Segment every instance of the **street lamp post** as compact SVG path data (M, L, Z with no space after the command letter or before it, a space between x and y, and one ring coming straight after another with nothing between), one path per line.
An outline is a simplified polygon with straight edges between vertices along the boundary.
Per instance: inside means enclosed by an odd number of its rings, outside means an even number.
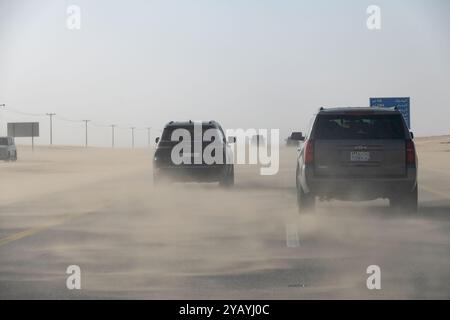
M132 135L132 147L133 149L135 145L134 140L134 133L135 127L130 127Z
M83 120L81 121L85 122L85 146L87 149L88 143L88 122L90 122L90 120Z
M115 129L116 125L112 124L114 125L110 125L112 129L112 148L116 147L115 146Z
M53 124L52 119L53 121L53 116L57 114L54 113L46 113L46 115L48 115L50 119L50 145L52 145L52 132Z
M6 106L6 104L0 104L0 108L1 107L5 108ZM1 133L1 118L0 120L0 135Z
M148 147L150 147L151 143L151 127L148 127L146 128L148 132Z

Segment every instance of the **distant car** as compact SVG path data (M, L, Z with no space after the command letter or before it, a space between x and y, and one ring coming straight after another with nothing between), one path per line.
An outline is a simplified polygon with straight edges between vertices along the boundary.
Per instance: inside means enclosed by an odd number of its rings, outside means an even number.
M410 132L401 113L395 109L375 108L343 108L325 109L321 108L314 120L307 138L300 148L298 157L296 178L298 206L300 211L314 208L316 197L323 199L356 200L371 200L379 198L385 198L389 199L391 207L403 209L410 212L416 212L418 205L418 184L417 179L418 161L412 132Z
M305 138L304 137L302 132L292 132L290 136L286 139L286 146L298 146L300 141L304 141Z
M16 161L17 159L17 151L15 143L13 137L0 137L0 160L11 161Z
M160 138L156 138L157 147L154 155L153 166L153 177L155 185L164 180L181 181L212 182L216 182L225 187L231 187L234 183L234 173L233 154L229 142L235 142L235 137L230 137L228 142L222 127L217 122L213 121L203 122L199 123L190 121L176 122L172 121L167 124L164 129ZM219 160L209 164L204 157L204 153L212 148L207 149L212 142L202 138L207 131L211 132L218 138L217 145L220 150L222 155ZM174 141L172 135L177 129L181 129L185 132L189 133L189 141L186 142L192 147L190 151L175 149L180 141ZM201 125L201 137L194 138L194 124ZM178 163L173 159L174 153L177 157L179 152L180 159L184 159L184 163ZM198 142L201 150L196 150L195 146Z

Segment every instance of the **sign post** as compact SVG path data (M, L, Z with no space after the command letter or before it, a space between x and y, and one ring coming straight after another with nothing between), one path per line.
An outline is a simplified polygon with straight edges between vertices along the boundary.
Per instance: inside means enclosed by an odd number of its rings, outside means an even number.
M32 150L34 150L34 137L39 137L39 122L18 122L16 123L9 123L7 124L7 128L8 136L17 137L31 137L32 146Z
M406 122L409 129L411 128L410 117L410 97L400 97L398 98L392 97L388 98L370 98L370 107L389 108L391 108L396 107L402 114Z

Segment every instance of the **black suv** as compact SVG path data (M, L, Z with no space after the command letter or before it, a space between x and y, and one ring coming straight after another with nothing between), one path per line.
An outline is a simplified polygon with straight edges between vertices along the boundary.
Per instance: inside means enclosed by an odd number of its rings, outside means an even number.
M298 204L300 212L314 207L316 196L322 199L357 200L372 200L378 198L385 198L389 199L391 207L400 208L410 212L416 212L418 203L417 162L417 156L413 139L413 135L408 129L402 114L397 109L375 108L339 108L327 109L321 108L313 121L308 136L299 149L296 178Z
M230 137L228 142L221 126L216 121L200 122L189 121L179 122L170 121L165 127L160 138L156 138L157 145L153 162L153 173L154 183L157 184L163 180L182 181L213 182L219 182L220 185L227 187L234 185L234 176L233 153L229 143L235 143L235 137Z

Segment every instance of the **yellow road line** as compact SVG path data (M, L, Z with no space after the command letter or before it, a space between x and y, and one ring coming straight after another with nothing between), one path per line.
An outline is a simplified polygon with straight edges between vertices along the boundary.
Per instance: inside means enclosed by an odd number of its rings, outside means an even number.
M47 227L36 227L38 228L33 228L20 232L16 233L2 239L0 239L0 246L2 246L8 243L33 235L38 232L46 228Z
M0 247L7 244L12 242L18 240L31 236L39 232L56 226L61 225L77 217L90 213L97 212L95 211L87 211L89 212L84 212L76 214L74 214L62 219L61 221L49 225L38 227L32 228L13 234L4 238L0 239Z

